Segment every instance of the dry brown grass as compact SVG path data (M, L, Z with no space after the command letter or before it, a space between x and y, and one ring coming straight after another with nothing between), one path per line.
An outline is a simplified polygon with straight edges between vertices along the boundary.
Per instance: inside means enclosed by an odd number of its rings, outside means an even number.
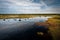
M47 21L50 25L49 27L51 34L52 32L53 39L56 40L60 40L59 36L60 38L60 20L51 18Z

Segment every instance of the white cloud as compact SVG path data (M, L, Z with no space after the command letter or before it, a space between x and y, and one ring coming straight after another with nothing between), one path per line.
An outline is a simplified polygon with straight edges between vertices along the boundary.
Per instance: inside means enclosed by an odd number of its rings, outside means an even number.
M9 13L9 10L11 12L12 11L14 13L47 13L56 12L60 12L60 9L58 8L54 8L46 6L48 5L43 1L41 0L40 3L35 3L31 2L34 0L4 0L9 2L11 3L4 3L5 7L7 4L8 8L7 6L6 8L10 9L6 11ZM0 8L2 7L3 9L3 6L1 6L3 4L0 4ZM44 8L42 9L41 7L45 7L45 10ZM49 2L50 0L47 1ZM50 1L50 3L51 3L51 2Z
M44 10L41 12L50 13L60 13L60 8L57 8L49 7Z
M27 0L23 1L25 0L21 1L23 0L18 1L16 0L15 1L13 0L9 0L9 2L14 3L10 5L11 7L11 9L14 5L17 12L28 13L37 13L41 12L42 8L41 10L41 6L43 6L47 7L46 3L45 5L43 1L42 0L41 4L29 2L31 1ZM27 1L28 1L28 2L27 3Z

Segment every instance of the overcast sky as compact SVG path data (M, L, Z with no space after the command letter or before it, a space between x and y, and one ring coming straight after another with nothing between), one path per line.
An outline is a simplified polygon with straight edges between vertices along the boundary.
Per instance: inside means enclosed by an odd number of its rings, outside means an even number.
M32 14L36 13L34 14L39 13L60 13L60 0L0 0L0 14L27 14L30 13L28 14L34 13Z

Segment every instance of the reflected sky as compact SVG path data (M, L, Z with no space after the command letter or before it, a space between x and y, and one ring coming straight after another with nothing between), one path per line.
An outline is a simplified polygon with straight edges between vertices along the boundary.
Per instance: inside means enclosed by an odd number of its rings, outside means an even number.
M29 18L25 18L19 19L21 18L9 19L0 19L0 32L1 30L8 31L10 32L12 28L12 30L16 29L14 30L19 29L20 30L29 28L34 24L37 22L43 22L47 21L49 17L44 17L43 16L39 17Z
M24 23L25 22L44 22L48 20L48 18L49 18L51 17L47 17L41 16L42 17L38 17L30 18L23 18L19 19L21 18L9 19L0 19L0 24L12 24L20 22Z
M18 33L22 31L23 32L33 27L33 25L37 22L44 22L48 20L48 18L51 18L49 17L40 16L42 17L37 16L39 17L29 18L25 18L19 19L21 18L9 19L0 19L0 39L2 39L6 38L10 35L12 35ZM19 22L19 20L20 20L20 21Z

